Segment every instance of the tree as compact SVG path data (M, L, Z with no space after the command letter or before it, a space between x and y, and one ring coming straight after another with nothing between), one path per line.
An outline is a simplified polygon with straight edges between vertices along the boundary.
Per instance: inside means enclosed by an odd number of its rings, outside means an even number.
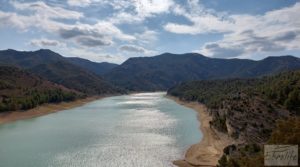
M227 157L228 156L224 155L218 160L218 164L217 167L227 167L228 165Z
M297 89L295 89L289 93L288 96L288 100L287 98L284 104L287 109L292 110L299 110L300 106L300 91Z

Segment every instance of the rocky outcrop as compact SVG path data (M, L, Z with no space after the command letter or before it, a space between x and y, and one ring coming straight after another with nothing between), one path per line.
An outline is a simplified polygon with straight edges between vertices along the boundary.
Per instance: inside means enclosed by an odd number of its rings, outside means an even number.
M290 112L280 106L276 105L270 101L265 100L260 98L256 96L251 96L243 94L238 95L223 101L219 108L211 109L208 110L212 117L211 125L220 131L226 133L233 138L239 141L243 141L249 143L263 143L267 141L271 134L272 130L275 126L276 120L281 119L287 118L290 114Z

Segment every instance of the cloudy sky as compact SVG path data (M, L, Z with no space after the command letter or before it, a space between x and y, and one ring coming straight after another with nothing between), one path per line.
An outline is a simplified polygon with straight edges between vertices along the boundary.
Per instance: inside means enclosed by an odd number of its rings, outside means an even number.
M300 56L300 2L296 0L204 0L68 0L64 1L56 0L33 1L29 0L0 0L0 49L35 50L42 48L47 48L66 56L76 56L99 62L103 61L121 63L130 57L143 56L151 56L167 52L176 53L197 52L210 57L227 58L240 58L261 59L268 56L284 55L288 54Z

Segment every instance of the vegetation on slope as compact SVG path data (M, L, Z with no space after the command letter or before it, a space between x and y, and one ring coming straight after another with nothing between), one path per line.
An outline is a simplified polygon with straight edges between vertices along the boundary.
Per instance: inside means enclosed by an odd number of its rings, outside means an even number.
M72 64L69 59L62 56L50 50L42 49L37 51L31 52L21 52L13 50L8 50L0 51L0 65L4 65L15 66L25 69L50 81L59 84L63 85L68 88L73 89L86 94L89 95L110 94L124 92L117 88L99 76L80 66Z
M72 90L66 88L60 85L52 83L18 68L5 66L0 66L0 112L8 111L21 110L26 110L35 107L44 103L55 103L65 101L72 101L83 96L82 94Z
M225 80L203 81L198 81L183 83L168 90L168 95L176 96L183 100L192 101L197 101L206 104L210 113L213 118L211 122L212 127L227 134L245 144L239 145L230 145L224 149L224 154L219 161L219 166L239 167L240 166L263 166L263 144L267 143L272 144L298 144L300 140L299 116L300 112L300 71L291 71L272 76L254 79L239 79Z
M180 99L188 101L197 101L206 104L213 118L211 122L211 125L218 130L227 133L236 139L245 140L248 142L256 142L261 143L266 141L269 137L274 127L274 123L279 119L286 118L292 115L300 115L300 96L299 92L300 88L300 71L292 71L279 74L275 76L265 77L258 79L241 79L225 80L203 81L198 81L183 83L168 90L168 94L179 97Z
M255 144L248 144L244 145L231 145L225 148L223 155L219 161L217 166L224 167L254 167L252 166L260 167L264 167L264 158L263 153L264 151L262 146ZM300 117L292 117L286 120L278 120L276 127L273 131L270 138L266 144L292 145L296 145L300 143ZM299 165L299 158L298 163ZM298 150L299 153L299 147Z
M284 71L298 69L300 69L300 59L292 56L269 57L265 59L258 61L243 59L224 59L210 58L196 53L176 54L165 53L165 54L152 57L143 57L131 58L113 69L104 76L106 79L121 87L131 90L138 91L145 91L166 90L171 87L182 82L196 80L222 79L231 78L248 78L274 74Z
M55 62L51 63L51 62L44 64L40 64L29 69L28 70L33 73L43 77L49 80L49 81L57 83L63 85L68 88L76 90L88 95L110 94L117 93L121 91L115 87L98 76L94 74L90 73L85 70L68 63L58 61L60 62Z
M195 81L183 83L168 90L168 94L179 97L184 100L191 101L197 101L205 104L210 108L219 108L225 100L234 100L244 96L255 97L259 97L264 100L271 100L275 104L294 112L299 116L300 108L300 71L291 71L278 74L279 75L265 77L256 79L238 79L222 80L200 81Z
M84 59L76 57L69 57L71 58L67 58L69 62L75 65L79 66L92 72L100 76L101 76L108 72L119 65L116 64L104 62L98 63L99 62L94 62Z

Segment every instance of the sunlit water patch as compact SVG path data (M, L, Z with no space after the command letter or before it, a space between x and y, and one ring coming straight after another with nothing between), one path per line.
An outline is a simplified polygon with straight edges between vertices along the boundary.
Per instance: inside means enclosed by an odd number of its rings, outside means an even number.
M131 95L111 97L93 102L80 107L37 118L6 124L0 126L0 166L10 167L17 166L27 167L44 166L80 167L84 166L91 167L101 166L106 167L160 167L173 166L172 161L183 157L185 150L192 144L197 142L202 138L198 129L199 124L196 118L196 113L190 109L184 107L164 97L165 93L141 93Z

